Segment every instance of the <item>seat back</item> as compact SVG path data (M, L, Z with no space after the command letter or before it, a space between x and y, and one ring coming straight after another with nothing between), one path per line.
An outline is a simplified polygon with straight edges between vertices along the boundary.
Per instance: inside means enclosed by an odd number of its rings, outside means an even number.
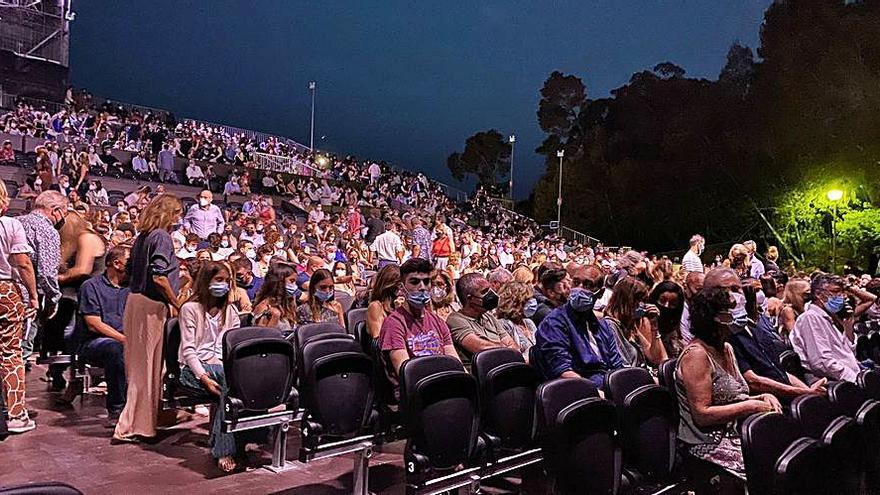
M819 493L842 493L834 490L830 491L823 491L823 485L834 483L829 478L832 474L825 462L826 456L815 439L799 438L790 444L780 455L773 468L773 484L776 488L776 493L781 493L789 495L811 495Z
M368 308L357 308L349 310L346 315L346 319L347 329L350 334L357 336L358 334L356 333L357 325L361 322L366 322Z
M825 448L827 460L823 465L827 468L826 472L833 473L834 484L829 486L829 492L855 495L859 493L863 470L864 436L855 419L840 416L834 419L829 425L820 439L820 444Z
M346 336L346 338L324 338L306 343L302 350L302 360L301 365L303 372L300 388L302 403L311 420L322 425L321 433L334 436L351 436L359 434L367 423L372 407L373 389L372 385L373 363L362 351L359 344Z
M223 342L224 370L230 397L234 397L242 402L244 410L255 412L264 411L287 403L293 395L294 377L293 369L294 359L294 350L292 344L286 340L278 329L267 327L245 327L226 331Z
M748 491L750 495L772 494L778 489L775 485L776 479L776 465L781 456L796 439L803 437L799 426L795 420L778 413L764 413L750 416L744 422L741 431L743 456L746 474Z
M622 466L620 451L615 439L617 420L614 404L598 397L598 391L589 381L577 379L556 379L542 384L536 393L536 414L538 421L539 436L545 457L545 465L552 476L557 492L569 494L581 493L617 494L620 485Z
M431 468L446 470L468 462L476 450L479 425L479 406L476 380L465 371L458 360L449 356L426 356L405 361L400 370L401 405L409 436L405 457L410 458L415 455L424 456Z
M827 397L823 396L807 395L801 395L793 400L791 404L791 412L792 416L799 424L804 434L815 439L821 439L826 429L831 422L839 416L836 410Z
M343 314L347 314L354 302L354 299L352 295L344 291L336 290L334 293L334 299L341 304L343 310Z
M333 336L346 333L345 329L336 323L332 322L323 322L319 323L307 324L297 328L293 335L293 343L298 353L307 342L313 339L328 335Z
M792 350L788 350L781 353L779 357L780 363L780 367L785 371L803 380L805 379L806 372L802 365L801 360L797 353Z
M535 394L540 379L536 370L527 365L519 352L506 348L496 348L478 352L473 359L472 372L479 385L482 426L483 431L500 439L500 445L507 448L522 448L531 442L534 428Z
M679 419L677 402L665 387L653 384L649 384L638 388L627 394L622 409L621 426L624 452L628 463L634 467L644 476L650 479L666 479L672 474L676 457L676 447Z
M5 487L0 487L0 495L82 495L82 492L70 485L58 482L42 482L38 483L32 483L21 485Z
M625 399L628 394L636 389L645 385L652 385L655 383L649 372L646 369L637 367L627 367L607 372L603 388L605 394L605 398L613 402L618 408L622 408Z
M177 318L168 318L165 322L164 330L163 349L164 363L165 367L164 382L166 397L173 397L175 390L177 381L180 375L179 353L181 342L181 336L179 322Z
M869 399L880 400L880 372L872 370L863 370L858 374L856 383L862 390L866 394Z
M868 398L866 393L855 384L850 382L842 381L831 383L828 387L828 396L833 405L837 408L838 413L854 418L863 404Z
M876 361L880 358L880 332L874 331L869 333L870 350L870 354L869 358Z

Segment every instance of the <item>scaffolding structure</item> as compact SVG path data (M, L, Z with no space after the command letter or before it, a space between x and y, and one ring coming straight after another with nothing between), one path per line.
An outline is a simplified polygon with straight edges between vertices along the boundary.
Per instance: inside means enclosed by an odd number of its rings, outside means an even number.
M74 16L71 7L70 0L0 0L0 49L14 53L18 57L61 65L69 68L69 25Z

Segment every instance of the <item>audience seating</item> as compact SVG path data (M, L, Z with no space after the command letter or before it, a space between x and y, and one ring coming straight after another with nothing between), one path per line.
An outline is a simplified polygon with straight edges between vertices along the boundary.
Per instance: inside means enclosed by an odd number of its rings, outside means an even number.
M482 443L479 437L479 413L477 381L465 371L460 361L454 357L439 355L414 358L404 362L400 370L400 405L406 425L408 435L404 455L407 491L411 493L434 492L430 489L432 480L442 475L452 474L458 466L473 466L481 452ZM469 475L478 471L478 467L468 467L456 473L461 484L455 486L443 485L446 490L471 485L472 480Z
M165 324L163 346L163 352L165 367L163 381L162 408L166 410L193 406L203 404L212 404L217 402L217 398L201 388L197 389L189 387L180 382L180 374L179 351L181 343L180 326L177 318L168 318Z
M224 432L238 432L270 427L276 428L272 463L269 470L280 471L289 467L286 461L287 432L291 423L297 420L298 394L294 386L294 350L292 345L277 328L261 327L246 327L226 331L223 340L223 354L224 372L228 389L223 406L226 414L223 428Z
M866 359L873 359L874 351L873 353L871 338L865 333L857 333L855 340L856 345L855 349L857 358L860 362Z
M880 362L880 332L873 331L868 334L870 345L870 352L868 358L876 362Z
M745 464L747 489L750 495L793 494L822 493L823 482L833 474L824 462L824 457L816 441L805 437L798 423L793 419L778 413L764 413L750 416L744 421L741 432L743 457Z
M843 381L833 383L828 386L828 396L831 402L836 407L837 412L855 420L860 429L862 439L867 444L866 457L866 475L867 485L880 493L880 452L877 448L880 443L880 402L869 398L867 394L855 384Z
M535 369L526 364L520 352L506 348L495 348L479 352L473 357L472 373L476 380L480 391L481 432L490 439L489 447L496 448L519 450L529 446L533 440L535 395L540 379Z
M835 475L835 485L837 493L846 494L855 494L859 492L867 452L857 424L853 419L840 415L826 396L803 395L794 399L791 405L792 417L797 420L804 434L809 437L817 440L824 452L829 468Z
M354 302L353 296L345 291L335 290L334 293L334 299L341 304L343 310L343 314L347 314L351 308Z
M361 322L365 322L367 315L367 308L356 308L354 309L350 309L346 314L346 323L348 332L356 337L358 336L357 329L357 325Z
M859 373L856 382L869 399L877 400L880 401L880 372L872 370L864 370Z
M597 390L589 381L578 378L559 378L541 384L536 393L536 412L537 434L544 453L545 468L550 475L556 493L569 494L617 494L621 485L622 463L621 450L616 438L617 420L614 404L600 398Z
M644 368L629 367L612 371L607 374L604 389L606 398L614 403L618 411L624 458L626 465L635 471L627 471L627 479L631 486L638 485L643 479L668 481L671 477L676 457L676 447L678 424L678 416L677 403L666 388L656 384L650 373Z
M802 365L801 359L795 351L791 350L786 350L780 354L779 359L781 368L788 373L792 374L806 383L809 384L813 381Z

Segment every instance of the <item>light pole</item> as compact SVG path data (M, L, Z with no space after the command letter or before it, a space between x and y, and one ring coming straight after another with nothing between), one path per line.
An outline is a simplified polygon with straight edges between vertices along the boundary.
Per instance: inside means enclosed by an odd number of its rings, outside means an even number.
M511 147L510 154L510 169L509 188L509 192L510 200L513 201L513 186L514 180L513 176L514 168L514 150L516 138L515 134L511 134L508 139Z
M843 198L843 191L839 189L831 189L826 194L827 199L832 202L833 208L833 213L831 225L832 235L832 264L831 271L836 272L836 249L837 239L836 224L838 212L838 202Z
M315 105L316 85L316 81L309 81L309 89L311 93L311 113L310 136L310 151L314 153L314 138L315 116Z
M562 184L563 164L564 150L557 151L557 156L559 159L559 174L558 187L557 210L557 234L561 234L561 217L562 195Z

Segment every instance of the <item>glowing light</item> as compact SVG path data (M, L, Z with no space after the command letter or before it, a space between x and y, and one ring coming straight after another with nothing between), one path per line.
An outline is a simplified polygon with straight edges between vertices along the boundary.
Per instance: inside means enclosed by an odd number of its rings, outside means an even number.
M829 201L838 201L842 199L843 195L843 191L839 189L831 189L826 193L826 197L827 197Z

